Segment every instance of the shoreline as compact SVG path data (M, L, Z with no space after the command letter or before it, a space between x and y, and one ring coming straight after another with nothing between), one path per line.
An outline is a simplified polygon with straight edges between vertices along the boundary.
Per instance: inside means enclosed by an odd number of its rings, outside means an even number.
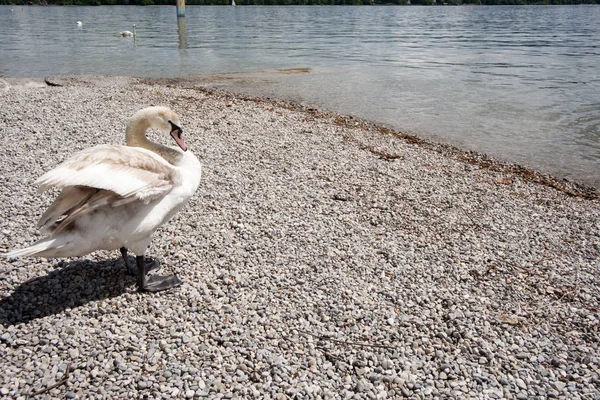
M38 82L0 89L2 131L0 144L0 252L27 244L37 237L36 220L56 194L37 194L34 179L80 149L104 143L123 143L125 122L134 112L148 105L166 105L179 113L187 145L204 165L199 191L181 211L155 233L148 253L185 282L180 288L156 294L139 294L118 253L101 251L75 259L0 259L0 366L6 371L0 379L0 398L23 398L34 393L67 398L320 398L592 398L600 396L600 205L596 189L558 180L479 154L401 134L376 124L283 101L240 96L159 79L88 76L48 77L53 86ZM164 143L168 140L150 132L151 139Z
M444 140L424 136L417 133L407 133L389 124L373 121L369 119L328 110L295 100L273 97L266 95L249 94L247 90L228 89L227 86L214 86L215 82L237 79L229 74L215 74L217 75L189 77L126 77L150 84L155 84L185 89L200 90L208 94L218 94L250 101L269 102L298 111L315 113L325 118L334 118L336 125L352 127L357 125L367 130L375 129L385 135L392 136L405 140L410 143L450 156L455 157L459 160L498 172L518 175L525 179L545 185L573 196L589 199L600 199L600 186L580 179L564 177L542 169L525 165L480 151L468 149ZM20 85L27 84L31 86L62 86L54 80L66 77L86 79L97 75L66 75L64 76L47 76L43 78L12 77L0 78L0 90L6 89L12 81ZM285 74L303 74L309 72L310 68L291 68L278 70L270 72ZM119 76L98 76L104 78L124 78Z
M337 125L349 127L360 127L365 130L376 130L384 135L393 136L418 146L432 150L449 157L454 157L458 160L501 173L517 175L524 179L554 188L571 196L580 197L588 199L600 199L600 187L583 182L576 179L562 178L542 171L481 152L474 150L465 149L455 145L431 138L422 137L416 134L409 134L385 124L358 117L321 109L295 101L275 98L267 96L253 95L220 88L209 87L215 80L230 79L219 75L206 77L182 78L169 78L127 77L149 84L162 85L175 88L199 90L209 95L220 95L255 102L270 102L279 106L302 112L308 112L322 118L332 118ZM6 90L11 81L21 85L27 85L31 87L62 86L60 80L64 76L49 76L42 78L4 78ZM92 76L85 75L81 76L66 76L75 79L80 78L85 79ZM384 152L378 155L384 158L392 156ZM124 78L122 77L106 76L101 78ZM289 73L302 73L305 71L295 72L301 68ZM282 74L288 70L281 70Z

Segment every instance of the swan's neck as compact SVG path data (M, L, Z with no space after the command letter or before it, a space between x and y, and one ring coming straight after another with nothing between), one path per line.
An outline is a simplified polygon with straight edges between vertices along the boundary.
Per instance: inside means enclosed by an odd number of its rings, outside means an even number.
M150 140L146 137L146 131L151 127L149 123L143 119L133 119L128 125L126 129L126 145L133 147L142 147L155 153L162 157L172 165L176 165L182 158L183 154L177 150L154 142Z

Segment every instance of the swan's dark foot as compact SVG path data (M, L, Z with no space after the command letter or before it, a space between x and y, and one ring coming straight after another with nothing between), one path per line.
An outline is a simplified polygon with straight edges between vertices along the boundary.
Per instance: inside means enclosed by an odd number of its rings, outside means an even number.
M138 290L141 291L156 292L168 289L179 286L183 283L176 275L163 276L153 275L147 275L150 271L146 265L144 256L136 256L137 272L137 280Z
M137 276L137 270L130 261L128 254L128 249L122 246L120 249L126 268L127 274L133 276ZM160 268L160 263L153 259L145 260L146 266L146 271L149 272L156 270Z
M179 286L183 283L174 273L173 275L163 276L153 275L147 276L145 288L144 286L143 291L156 292L165 290Z

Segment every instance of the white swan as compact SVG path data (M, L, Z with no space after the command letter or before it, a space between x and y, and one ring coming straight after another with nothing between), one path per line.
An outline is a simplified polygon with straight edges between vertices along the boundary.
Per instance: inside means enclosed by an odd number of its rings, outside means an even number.
M52 188L63 189L60 194L39 220L38 225L48 236L25 248L0 255L7 257L19 257L32 256L52 258L81 256L96 250L120 250L129 271L133 272L127 257L128 247L136 256L138 290L143 291L159 291L180 285L181 281L176 275L166 276L149 275L149 269L145 264L145 252L156 229L172 217L196 191L201 178L201 164L191 152L187 152L177 114L165 107L149 107L135 113L126 127L126 145L101 145L83 150L41 177L36 182L42 191ZM167 147L150 141L145 133L151 126L170 134L181 149Z
M120 34L121 36L126 37L135 37L136 35L136 24L133 24L133 32L129 31L121 31Z
M76 23L78 27L82 27L82 25L83 25L81 21L77 21L77 23Z

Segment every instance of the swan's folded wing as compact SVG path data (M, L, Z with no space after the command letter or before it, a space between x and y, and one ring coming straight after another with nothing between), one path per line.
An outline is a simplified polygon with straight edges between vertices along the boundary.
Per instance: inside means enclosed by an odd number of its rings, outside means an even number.
M38 228L42 228L42 231L46 231L59 219L63 216L68 214L72 210L76 209L82 205L99 190L80 186L71 186L63 189L63 190L41 217L38 222Z
M117 207L138 201L135 197L124 198L111 191L105 190L98 190L93 195L88 198L79 206L70 210L65 214L64 218L56 222L49 226L43 226L46 231L50 232L51 236L55 236L63 230L67 228L80 217L93 212L97 209L105 207ZM68 189L67 187L63 191Z
M180 182L181 178L178 170L161 157L151 151L141 148L116 145L103 145L84 150L76 154L68 160L42 176L36 182L40 187L41 192L53 187L62 188L73 186L82 186L91 188L109 190L125 198L134 197L145 202L151 201L164 195Z

